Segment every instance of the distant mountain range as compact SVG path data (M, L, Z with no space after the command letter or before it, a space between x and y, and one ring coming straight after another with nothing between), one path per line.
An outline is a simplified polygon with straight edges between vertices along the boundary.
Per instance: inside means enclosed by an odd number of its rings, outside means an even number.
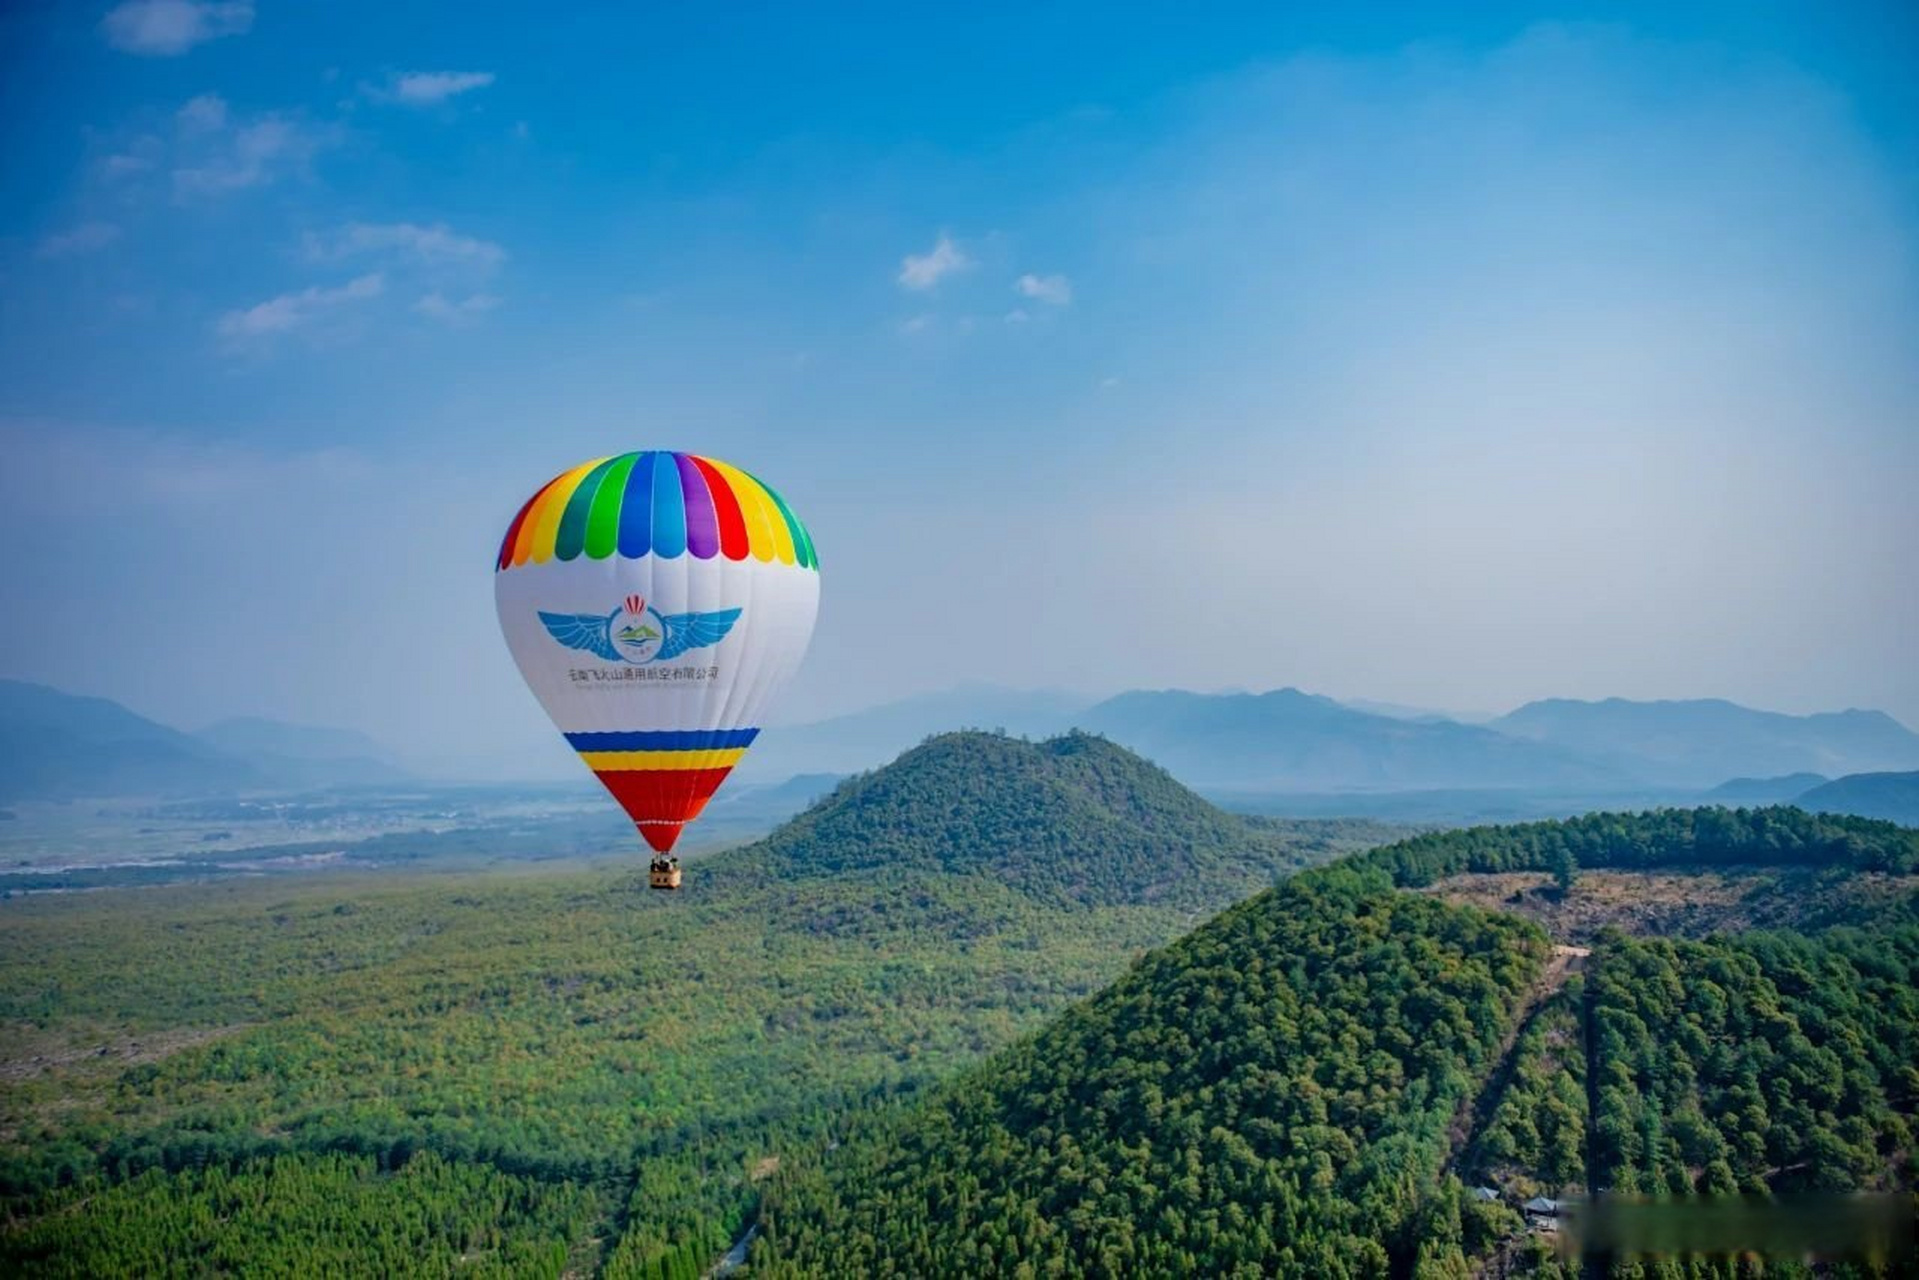
M1017 736L1047 736L1064 730L1093 699L1056 690L1019 690L992 685L972 684L916 696L816 722L767 730L760 738L738 769L738 779L764 783L806 773L846 774L877 768L930 736L962 729L990 729Z
M355 730L290 724L258 717L225 719L198 731L194 736L224 753L249 761L279 784L300 787L376 784L399 781L406 775L381 746L366 735Z
M1719 699L1641 702L1614 698L1596 702L1556 699L1532 702L1490 723L1501 733L1575 752L1595 762L1620 769L1640 781L1670 786L1711 787L1729 778L1811 772L1831 777L1851 773L1919 768L1919 737L1882 712L1857 710L1799 716L1756 710Z
M1263 694L1209 695L1176 691L1127 693L1098 704L1075 717L1075 725L1104 735L1152 759L1194 787L1248 791L1403 790L1486 787L1616 790L1637 781L1626 769L1590 760L1553 744L1524 741L1489 729L1448 720L1412 720L1360 711L1328 698L1289 688Z
M1883 772L1851 775L1811 789L1795 797L1792 803L1807 811L1846 814L1887 820L1910 826L1919 826L1919 772Z
M748 757L741 775L761 782L811 770L849 773L877 767L932 733L961 726L994 727L1034 737L1085 728L1149 757L1188 785L1239 804L1257 797L1293 799L1287 812L1350 813L1357 793L1370 813L1390 797L1419 797L1393 814L1413 820L1531 816L1609 807L1702 802L1738 805L1783 802L1840 774L1919 769L1919 736L1881 712L1856 711L1800 716L1760 711L1717 700L1655 702L1550 700L1531 703L1486 724L1471 724L1411 708L1342 702L1288 688L1265 693L1130 692L1097 702L1065 693L972 686L899 702L813 724L769 730Z
M1744 777L1731 779L1705 792L1702 798L1708 802L1734 806L1766 805L1790 802L1799 796L1830 781L1827 777L1817 773L1801 772L1774 777L1758 778Z
M291 725L255 718L224 721L192 735L155 722L107 699L72 695L38 684L0 679L0 800L65 800L84 797L213 795L256 790L279 790L400 781L406 776L372 740L352 731Z
M226 791L266 784L264 775L254 766L196 738L140 716L107 699L69 695L44 686L14 681L0 682L0 800L67 799L82 796L187 794L208 791Z
M1880 712L1859 710L1799 716L1757 710L1718 700L1662 702L1544 700L1479 725L1397 706L1374 710L1289 688L1259 694L1137 690L1097 702L1069 692L968 685L809 724L768 730L720 799L754 790L762 803L792 779L796 806L843 776L877 768L931 736L969 727L1040 739L1082 728L1135 751L1209 797L1243 811L1299 816L1363 815L1424 822L1504 820L1657 805L1794 803L1832 779L1919 771L1919 736ZM189 734L147 719L111 702L15 681L0 681L0 801L124 795L197 795L401 782L407 776L373 740L351 730L292 725L260 718L230 719ZM1895 782L1873 780L1819 793L1816 803L1863 815L1907 813Z

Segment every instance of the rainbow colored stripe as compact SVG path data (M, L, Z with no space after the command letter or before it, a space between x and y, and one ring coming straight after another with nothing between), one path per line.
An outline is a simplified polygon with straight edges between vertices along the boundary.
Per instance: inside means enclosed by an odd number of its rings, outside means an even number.
M496 562L496 570L560 560L645 557L713 559L773 561L818 571L818 562L810 535L779 494L754 477L719 460L679 452L643 451L592 460L561 474L538 491L520 510L507 531Z

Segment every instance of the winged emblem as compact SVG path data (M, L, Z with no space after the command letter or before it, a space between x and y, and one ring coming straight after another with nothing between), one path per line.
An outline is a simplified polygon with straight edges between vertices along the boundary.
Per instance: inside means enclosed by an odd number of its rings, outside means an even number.
M691 650L711 646L724 639L743 611L739 609L664 615L647 606L645 616L615 632L614 625L627 610L623 605L606 615L539 612L540 621L553 639L568 648L584 651L611 662L645 662L670 660ZM640 650L657 639L659 647L647 657L634 657L620 650L621 643Z

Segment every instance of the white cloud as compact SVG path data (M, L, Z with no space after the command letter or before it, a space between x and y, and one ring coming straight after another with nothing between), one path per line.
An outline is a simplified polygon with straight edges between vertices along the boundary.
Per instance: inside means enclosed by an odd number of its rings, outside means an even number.
M100 23L104 36L115 49L140 56L161 57L178 56L207 41L244 33L251 28L255 12L249 0L214 2L207 0L126 0L108 12Z
M225 128L229 114L228 103L216 93L206 93L189 100L176 112L176 121L184 129L197 132L210 132Z
M178 114L181 136L177 143L172 177L176 196L211 196L268 184L285 173L300 170L331 137L280 115L264 115L243 123L234 120L223 101L209 94L188 103Z
M153 156L140 154L137 149L108 155L101 162L101 172L107 179L121 179L152 170L157 162ZM152 138L143 142L152 143Z
M1041 276L1029 273L1021 276L1015 283L1014 288L1021 296L1051 305L1063 307L1072 302L1072 288L1069 280L1063 275Z
M304 172L315 154L338 141L343 133L337 125L315 124L296 115L271 113L251 114L232 106L221 94L208 92L190 98L173 110L170 129L123 135L97 162L98 177L109 182L136 185L149 173L163 173L169 176L176 199L205 198L261 186Z
M1023 308L1015 308L1007 313L1003 319L1006 324L1026 324L1031 318L1030 314Z
M371 272L336 288L311 287L305 290L281 295L246 309L230 311L219 319L217 330L222 337L235 341L260 338L295 329L323 313L350 303L372 299L381 295L385 286L384 275Z
M116 240L121 234L120 228L112 223L94 220L81 223L63 232L51 234L42 240L38 248L38 255L44 258L53 258L88 253L102 248Z
M944 277L972 265L972 261L948 235L941 234L932 249L923 255L909 255L903 258L897 281L904 288L923 291L932 288Z
M492 72L415 72L395 73L383 89L368 91L375 99L415 106L430 106L445 102L459 95L492 85L496 77Z
M454 325L472 322L499 305L500 300L497 296L488 294L475 294L456 302L436 291L423 296L414 306L414 310L435 320Z
M376 224L352 223L329 236L309 235L306 240L306 255L317 260L331 260L363 254L381 254L431 265L464 265L484 271L496 267L507 256L501 245L456 233L445 223L422 225L411 223Z
M922 332L928 329L934 321L934 316L929 313L924 313L909 318L901 322L899 327L901 332L909 334Z

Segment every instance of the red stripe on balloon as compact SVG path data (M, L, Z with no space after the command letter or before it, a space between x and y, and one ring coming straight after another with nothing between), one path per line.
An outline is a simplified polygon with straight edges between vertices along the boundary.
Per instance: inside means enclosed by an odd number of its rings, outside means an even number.
M663 853L671 849L686 823L695 819L730 772L730 767L686 770L648 769L595 771L598 778L636 823L641 834L653 848Z
M730 483L705 459L692 455L687 455L703 476L712 499L719 526L721 553L726 559L736 561L744 559L749 553L749 541L745 523L738 500Z
M497 569L504 569L510 564L516 539L527 516L547 486L543 486L534 496L526 501L512 521L503 541L496 565Z

